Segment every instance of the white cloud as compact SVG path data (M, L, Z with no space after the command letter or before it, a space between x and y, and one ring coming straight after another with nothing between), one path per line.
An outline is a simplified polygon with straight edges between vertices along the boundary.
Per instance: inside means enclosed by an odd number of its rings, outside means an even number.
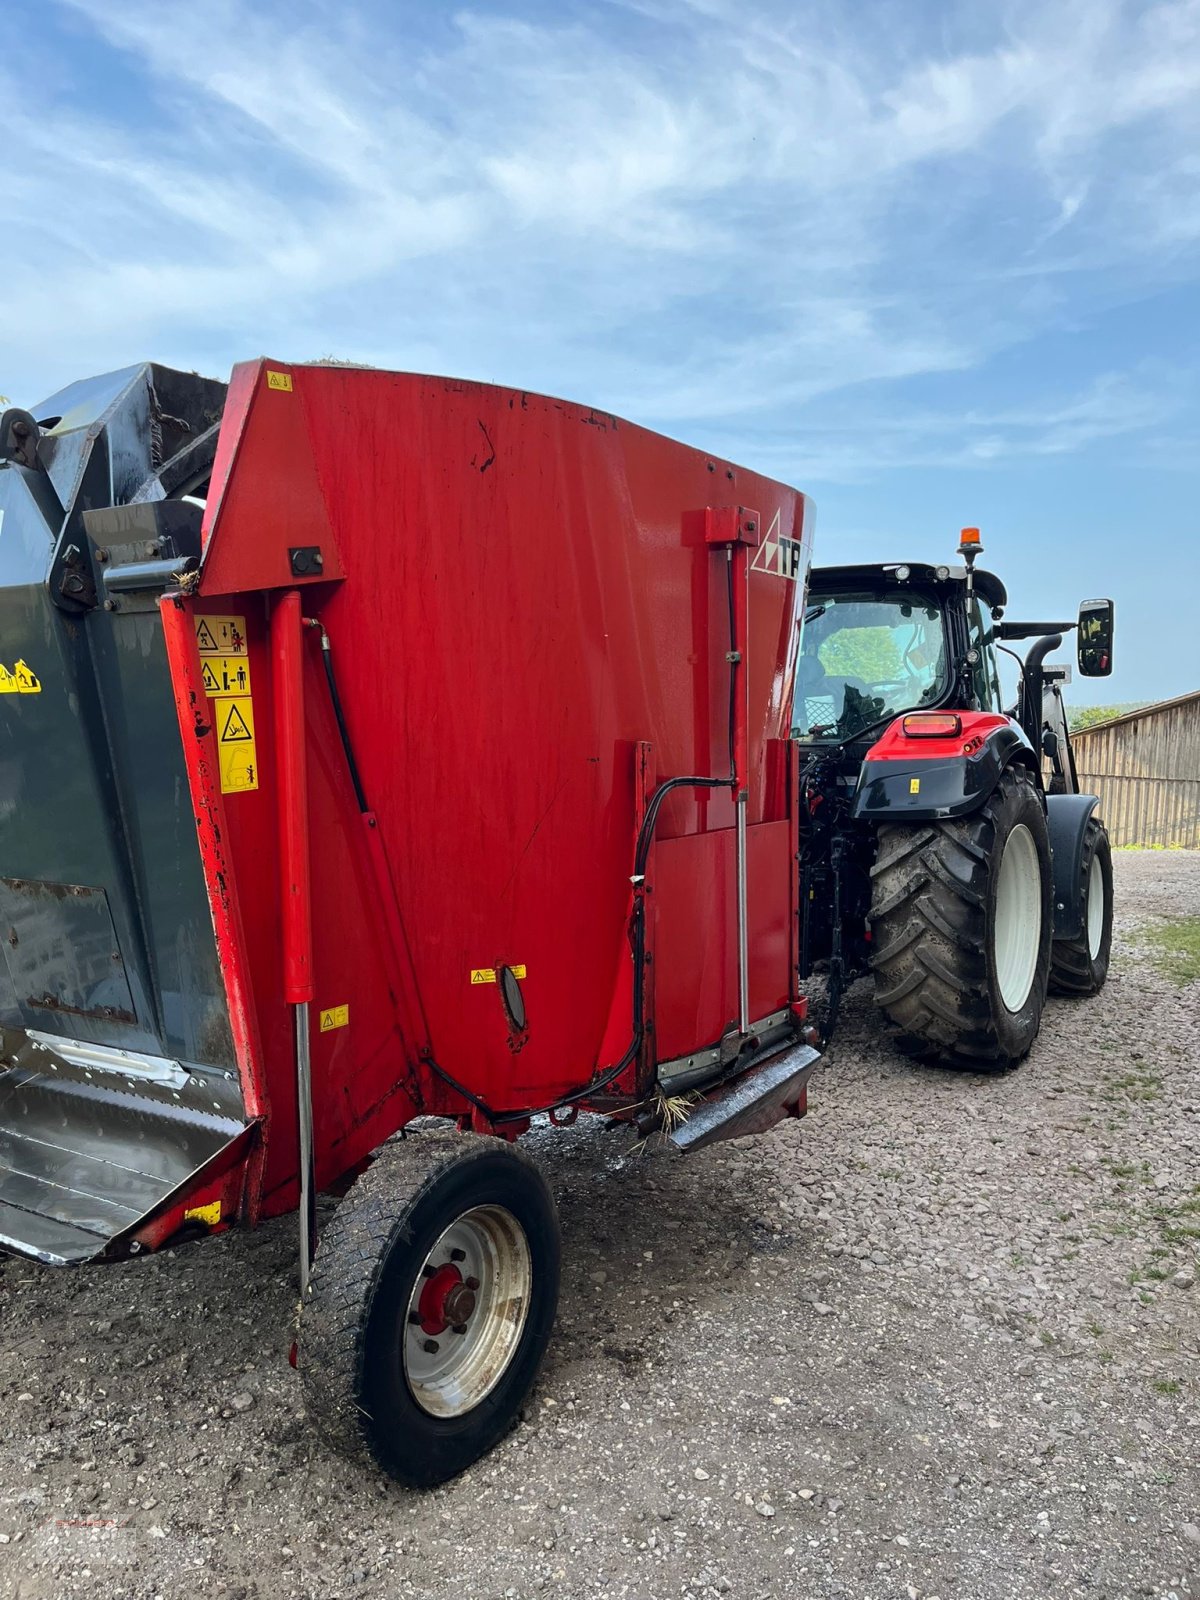
M145 355L216 368L264 347L299 359L331 351L390 365L428 367L576 395L731 451L736 440L766 465L781 436L795 440L790 458L839 476L906 459L983 460L1014 451L1067 451L1162 421L1128 400L1139 387L1102 367L1080 376L1078 410L1031 407L1029 423L916 410L897 399L902 380L977 370L997 356L1190 273L1200 230L1200 4L1184 0L1144 8L1101 0L997 8L962 5L938 36L922 33L918 8L856 7L852 29L836 10L723 0L647 0L566 6L551 21L514 1L487 11L213 0L201 9L172 0L57 0L57 13L94 51L140 77L144 96L115 104L99 85L24 66L17 48L0 71L8 143L23 154L0 173L9 257L20 262L22 315L5 340L3 387L30 397L74 376ZM863 423L827 434L827 400L852 404Z

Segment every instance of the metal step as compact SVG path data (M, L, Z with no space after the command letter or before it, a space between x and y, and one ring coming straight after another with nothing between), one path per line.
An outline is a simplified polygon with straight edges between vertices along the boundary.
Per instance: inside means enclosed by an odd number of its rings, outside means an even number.
M59 1266L92 1260L158 1210L245 1130L239 1099L176 1063L163 1062L160 1081L128 1076L128 1060L121 1073L71 1060L44 1045L22 1048L9 1070L0 1070L0 1249ZM182 1071L186 1082L177 1090L170 1085L170 1067Z
M821 1052L810 1046L798 1043L782 1054L758 1064L720 1088L693 1109L690 1115L670 1132L669 1138L682 1151L691 1151L719 1141L765 1131L790 1114L794 1113Z

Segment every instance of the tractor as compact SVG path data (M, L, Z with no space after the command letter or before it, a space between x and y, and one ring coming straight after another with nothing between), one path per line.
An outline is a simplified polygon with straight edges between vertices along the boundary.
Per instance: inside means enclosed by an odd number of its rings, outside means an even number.
M1004 583L975 564L982 550L978 529L962 530L957 566L904 563L818 567L810 571L794 693L793 735L800 745L800 978L827 969L824 1035L830 1037L847 984L870 973L876 1000L908 1052L946 1065L991 1070L1009 1068L1026 1057L1039 1030L1046 994L1094 996L1108 976L1114 898L1110 846L1095 796L1081 794L1061 695L1070 669L1045 660L1075 627L1079 673L1090 678L1112 672L1113 601L1085 600L1077 623L1009 621ZM1004 650L1021 668L1016 702L1005 706L997 657ZM1023 661L1009 645L1032 640Z

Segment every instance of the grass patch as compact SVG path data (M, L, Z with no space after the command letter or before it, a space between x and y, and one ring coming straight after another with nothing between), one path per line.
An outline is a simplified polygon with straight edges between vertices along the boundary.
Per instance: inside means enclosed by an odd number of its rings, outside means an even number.
M1156 1392L1162 1395L1174 1395L1180 1392L1181 1385L1178 1380L1170 1379L1154 1380L1153 1387Z
M1146 937L1152 949L1154 965L1165 975L1181 985L1200 979L1200 916L1174 919L1148 931Z

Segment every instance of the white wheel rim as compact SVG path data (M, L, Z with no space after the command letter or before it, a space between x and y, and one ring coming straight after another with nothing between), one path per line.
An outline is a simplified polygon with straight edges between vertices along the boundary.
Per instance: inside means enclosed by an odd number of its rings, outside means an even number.
M1018 824L1007 837L1001 857L995 904L994 947L997 982L1003 1003L1010 1012L1019 1012L1028 1000L1037 964L1042 929L1042 889L1040 864L1034 838L1025 824Z
M1097 957L1102 943L1105 911L1103 874L1099 855L1094 853L1090 866L1088 878L1086 917L1089 958L1094 961Z
M457 1417L479 1405L502 1378L519 1344L528 1315L532 1288L532 1259L525 1231L512 1213L502 1206L479 1206L463 1214L444 1231L420 1268L409 1303L403 1337L403 1371L414 1399L425 1412L438 1417Z

